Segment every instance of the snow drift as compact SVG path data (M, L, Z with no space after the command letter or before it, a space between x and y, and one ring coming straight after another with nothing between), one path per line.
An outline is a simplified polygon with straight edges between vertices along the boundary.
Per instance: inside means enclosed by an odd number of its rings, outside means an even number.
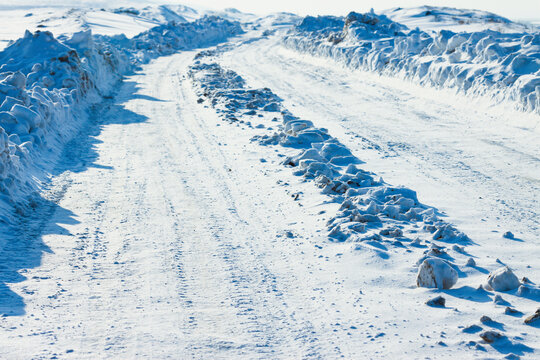
M307 16L284 37L285 46L310 54L332 58L351 67L409 79L424 85L439 87L452 88L470 95L482 95L490 97L495 101L508 100L515 102L520 110L540 112L540 33L503 33L489 30L466 33L457 33L447 30L441 30L435 33L423 31L419 29L410 30L406 26L391 20L386 15L378 15L372 12L363 14L352 12L345 17L323 16L315 17Z

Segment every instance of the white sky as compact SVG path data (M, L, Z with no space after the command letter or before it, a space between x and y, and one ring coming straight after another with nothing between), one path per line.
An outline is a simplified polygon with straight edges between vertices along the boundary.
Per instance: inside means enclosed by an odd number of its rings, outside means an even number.
M8 6L29 5L71 5L75 6L79 5L100 7L109 6L125 6L130 4L153 3L175 3L217 9L233 7L246 12L265 13L279 11L287 11L302 15L311 14L327 14L344 15L350 11L366 12L373 7L376 11L396 7L408 7L422 5L430 5L487 10L509 18L518 19L540 19L540 0L353 0L239 0L136 0L132 1L124 0L114 0L110 1L98 0L0 0L0 5Z

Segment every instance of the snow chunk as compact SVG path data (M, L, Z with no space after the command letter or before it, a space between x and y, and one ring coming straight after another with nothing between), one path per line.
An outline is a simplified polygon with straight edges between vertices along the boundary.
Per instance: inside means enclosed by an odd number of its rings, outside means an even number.
M419 269L417 279L417 286L422 287L444 289L449 289L457 283L458 279L458 273L449 263L444 260L435 258L429 258L424 260Z
M484 341L488 343L492 343L503 338L504 336L501 334L495 331L485 331L479 335Z
M509 267L502 267L490 273L488 277L487 283L487 287L489 290L500 291L507 291L519 288L520 284L519 280Z
M505 238L510 239L514 239L514 234L512 232L508 231L504 233L503 236Z
M540 289L524 285L520 285L518 289L517 294L519 296L525 297L537 300L540 300Z

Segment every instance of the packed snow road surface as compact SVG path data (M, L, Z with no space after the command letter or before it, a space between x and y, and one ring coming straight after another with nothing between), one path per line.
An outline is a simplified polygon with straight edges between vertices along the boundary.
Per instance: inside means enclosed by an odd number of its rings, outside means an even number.
M28 220L28 232L36 231L48 247L40 266L23 272L26 280L11 287L24 296L24 305L14 302L11 310L26 315L1 318L2 330L9 343L0 350L1 357L14 359L63 357L78 358L197 358L236 357L242 354L252 357L273 357L338 355L339 347L333 340L330 319L313 299L313 288L326 286L324 276L305 279L305 273L322 271L309 268L314 260L303 254L304 242L291 238L277 248L274 244L286 233L284 228L305 212L256 167L260 159L236 159L243 150L241 146L222 139L215 115L201 109L183 77L194 54L188 52L159 60L145 68L142 73L126 81L115 100L96 114L95 123L72 146L72 150L82 146L83 150L67 151L60 165L66 171L52 182L50 197L61 197L59 203ZM100 126L99 135L91 128Z
M288 108L296 115L327 129L366 163L363 168L372 171L394 185L404 185L417 191L421 202L435 206L450 216L450 220L483 247L483 251L496 258L508 259L538 245L540 230L537 219L540 200L540 145L537 140L540 129L539 116L514 111L503 106L494 106L479 100L457 95L449 91L422 88L411 83L358 70L352 71L335 62L291 51L283 46L279 38L263 38L232 49L220 55L220 62L226 67L238 72L253 86L268 87L284 100ZM508 230L518 233L525 241L508 243L501 235ZM519 266L519 259L513 266Z
M19 230L3 249L3 281L0 325L3 333L0 358L88 358L410 358L533 357L540 345L537 325L524 325L524 318L537 310L540 291L534 281L540 277L534 256L540 235L537 218L539 197L538 118L502 106L494 107L440 90L428 90L409 83L343 68L332 61L299 54L282 46L281 37L259 37L260 32L250 31L232 42L202 54L187 51L154 60L123 82L116 95L97 106L90 120L65 148L39 203L31 204L32 216L20 216ZM349 209L358 232L349 238L331 237L327 229L334 220L343 221ZM416 275L429 265L451 282L432 290L429 278ZM325 178L303 171L299 153L313 155L303 163L329 171ZM492 270L491 287L482 289ZM311 148L310 138L323 139ZM520 279L501 265L509 265ZM502 236L511 230L516 236Z

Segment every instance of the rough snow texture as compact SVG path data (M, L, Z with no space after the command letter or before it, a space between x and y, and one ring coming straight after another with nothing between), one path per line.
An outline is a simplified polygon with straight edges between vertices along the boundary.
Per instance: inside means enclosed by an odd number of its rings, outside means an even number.
M400 76L428 86L452 88L470 95L484 95L492 98L496 101L509 100L522 110L540 112L540 33L504 33L488 30L469 33L457 33L447 30L442 30L435 33L423 31L419 29L410 30L406 26L391 20L386 16L372 13L359 14L352 12L346 17L323 16L315 17L308 16L284 38L284 45L303 52L335 59L353 68L357 68L392 76Z
M169 55L177 51L191 49L198 47L215 45L243 32L242 28L238 22L232 22L216 16L205 16L195 21L188 23L180 23L172 22L162 25L157 26L139 34L129 40L125 35L119 35L112 37L108 37L98 36L98 38L119 48L124 49L130 56L133 62L144 63L158 56Z
M458 274L449 263L443 260L435 258L431 258L423 261L419 269L417 279L417 286L422 287L444 289L450 289L458 282Z
M91 104L102 100L104 96L109 96L122 76L136 65L156 57L192 47L215 44L243 31L239 24L215 17L204 17L194 22L179 25L173 22L154 28L131 39L121 36L117 37L93 36L90 31L76 33L69 39L61 42L49 32L26 33L23 38L17 40L0 53L0 190L4 195L0 201L2 210L0 221L11 224L11 209L14 205L20 212L24 213L26 198L38 185L30 174L29 169L44 161L44 155L58 154L63 144L73 137L86 118L85 111Z
M328 238L333 241L354 243L357 250L368 250L385 259L390 256L390 248L417 247L424 241L431 244L415 266L419 266L425 259L440 258L451 261L444 246L437 245L434 241L465 245L469 244L469 238L450 224L440 219L435 209L419 203L415 191L406 188L390 186L374 174L358 167L361 162L340 142L328 134L326 129L315 127L311 121L296 117L283 107L281 100L268 89L248 89L243 79L233 71L224 69L215 63L204 62L203 58L213 53L200 53L196 64L191 67L189 74L198 88L201 103L206 98L228 122L246 121L239 118L254 116L259 112L274 114L282 120L277 131L269 135L257 136L252 139L263 145L277 145L298 150L297 155L284 159L283 164L292 168L297 176L312 182L326 194L341 204L339 212L328 221ZM457 273L449 271L432 287L439 287L439 283L452 286L457 278Z
M487 286L490 290L501 291L505 291L514 290L520 286L519 280L509 267L502 267L490 273L487 280Z

